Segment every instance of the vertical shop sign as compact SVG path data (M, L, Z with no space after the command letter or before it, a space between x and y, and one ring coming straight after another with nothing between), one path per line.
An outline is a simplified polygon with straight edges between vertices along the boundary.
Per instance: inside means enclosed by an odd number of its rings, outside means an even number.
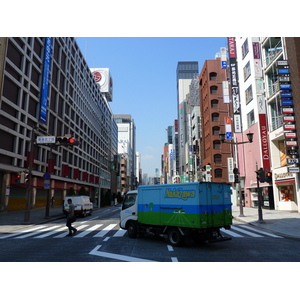
M295 120L293 102L293 96L290 82L290 75L288 61L286 60L277 61L277 70L280 90L280 94L282 109L283 119L284 123L284 127L286 155L292 157L288 157L287 161L288 167L288 171L291 173L299 173L299 167L295 165L297 165L299 161L298 158L298 147ZM279 76L283 73L284 75Z
M40 107L40 114L39 121L44 124L48 123L47 122L47 110L48 104L49 84L49 79L51 62L52 42L52 37L46 37L45 39L45 43L44 58L43 63L42 84L41 92Z
M229 61L230 73L231 83L232 99L233 111L234 129L236 133L241 133L242 131L241 116L239 88L238 77L238 69L236 57L236 49L235 38L233 37L228 37Z

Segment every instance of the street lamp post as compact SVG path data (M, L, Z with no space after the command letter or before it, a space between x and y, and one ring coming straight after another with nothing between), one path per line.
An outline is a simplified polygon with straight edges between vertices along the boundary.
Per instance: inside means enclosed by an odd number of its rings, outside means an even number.
M236 162L239 168L238 161L238 156L239 158L238 151L238 145L248 143L252 143L253 141L253 133L248 133L247 135L248 141L240 142L229 142L225 141L225 134L219 134L220 139L222 143L224 143L231 144L236 146L236 154L237 158ZM240 202L239 200L240 213L239 217L245 217L243 212L242 195L241 187L240 182L240 176L238 171L237 176L238 174L239 190L239 194Z

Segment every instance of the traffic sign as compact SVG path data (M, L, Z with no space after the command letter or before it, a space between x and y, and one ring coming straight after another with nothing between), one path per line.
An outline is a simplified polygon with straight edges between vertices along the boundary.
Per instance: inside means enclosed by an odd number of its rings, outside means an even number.
M51 177L52 176L48 173L44 173L43 178L45 180L49 180Z
M37 140L37 144L51 144L56 143L56 136L38 136L36 142Z

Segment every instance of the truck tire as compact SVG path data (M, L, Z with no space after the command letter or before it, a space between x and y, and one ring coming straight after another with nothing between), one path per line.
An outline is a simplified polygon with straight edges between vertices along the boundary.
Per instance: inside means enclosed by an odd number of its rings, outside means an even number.
M131 221L130 221L127 226L128 237L129 236L131 238L136 238L137 236L137 226L135 222Z
M173 246L179 246L181 245L183 241L183 237L177 228L170 228L168 231L167 238L169 243Z

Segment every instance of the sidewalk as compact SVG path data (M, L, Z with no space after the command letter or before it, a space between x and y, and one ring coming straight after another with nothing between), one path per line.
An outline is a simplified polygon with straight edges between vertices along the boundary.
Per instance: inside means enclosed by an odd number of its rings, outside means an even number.
M296 212L279 211L262 209L263 223L258 223L258 209L256 208L243 207L244 217L240 217L240 210L239 206L232 206L232 213L234 219L273 232L283 236L300 239L300 213ZM61 219L65 218L62 212L61 205L56 207L50 207L49 218L45 218L45 208L39 208L30 210L30 224L24 224L24 211L16 211L5 213L0 213L0 234L14 232L26 229L31 226L48 222L52 220Z
M232 206L232 210L233 218L239 221L250 224L282 236L300 239L300 213L296 212L284 211L278 211L274 210L262 209L262 215L263 223L258 222L258 208L243 207L243 211L244 217L240 217L240 206Z
M5 233L10 233L22 230L25 230L33 225L46 223L47 222L58 219L65 218L64 214L62 212L62 206L56 206L54 207L50 207L49 213L49 217L45 219L46 212L46 208L38 208L30 210L30 224L24 224L24 210L13 211L7 212L0 212L0 234Z

